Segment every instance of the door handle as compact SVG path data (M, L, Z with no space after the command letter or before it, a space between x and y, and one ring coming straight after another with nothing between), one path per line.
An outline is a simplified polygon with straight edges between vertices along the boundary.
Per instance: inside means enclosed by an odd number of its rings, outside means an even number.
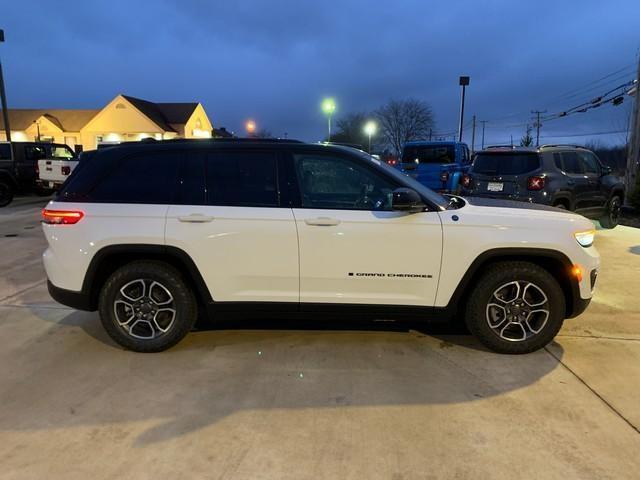
M319 218L306 219L305 222L307 225L316 226L335 226L341 224L340 220L332 218L326 217L317 217Z
M178 216L178 221L185 223L207 223L212 221L215 217L199 214L192 214L185 216Z

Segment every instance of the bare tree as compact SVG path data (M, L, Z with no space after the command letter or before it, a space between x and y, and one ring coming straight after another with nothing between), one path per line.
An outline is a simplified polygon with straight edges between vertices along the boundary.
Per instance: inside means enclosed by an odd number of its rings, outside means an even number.
M362 112L357 112L355 113L350 113L340 118L336 123L337 131L332 136L331 140L334 142L348 143L361 146L361 147L367 144L367 137L363 130L365 124L370 115Z
M532 128L530 125L526 125L526 129L525 134L523 137L521 137L520 145L525 147L529 147L533 146L534 140L532 136Z
M400 154L404 143L414 140L427 139L430 130L434 124L432 111L430 107L427 103L417 99L409 98L410 99L396 100L392 99L386 104L379 108L375 113L379 123L381 135L391 148L395 151L396 155Z

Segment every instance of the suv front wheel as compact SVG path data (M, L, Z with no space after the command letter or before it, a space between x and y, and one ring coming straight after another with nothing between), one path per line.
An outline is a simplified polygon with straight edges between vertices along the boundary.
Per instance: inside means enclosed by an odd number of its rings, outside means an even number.
M606 207L606 211L604 215L598 219L600 223L603 228L611 229L616 227L618 224L620 216L622 204L622 200L618 195L614 195L608 202Z
M177 344L191 329L197 317L197 303L193 293L177 270L168 264L152 261L135 261L120 268L111 275L102 288L99 298L99 311L102 324L109 335L114 341L125 348L138 352L156 352L165 350Z
M468 300L465 318L469 330L481 343L496 352L514 354L528 353L542 348L552 340L561 328L565 315L565 300L560 285L548 271L532 263L515 261L498 263L489 267L478 281Z

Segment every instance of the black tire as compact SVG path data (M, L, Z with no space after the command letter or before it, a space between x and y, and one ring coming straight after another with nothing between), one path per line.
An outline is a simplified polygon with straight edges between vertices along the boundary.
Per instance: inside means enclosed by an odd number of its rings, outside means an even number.
M0 207L4 207L8 205L12 202L14 195L14 190L11 184L4 180L0 179Z
M50 188L40 186L35 189L36 196L41 196L41 197L54 195L53 194L55 190Z
M138 352L157 352L165 350L175 345L186 336L193 326L198 314L197 302L194 294L179 272L173 267L162 262L152 261L136 261L119 268L110 276L101 289L99 297L99 310L101 322L111 338L124 348ZM141 296L131 293L137 288ZM170 297L170 303L165 302Z
M484 345L495 352L509 354L519 354L530 353L543 347L552 341L562 326L566 313L565 299L560 286L553 276L546 270L530 262L510 261L497 263L489 267L478 280L468 299L465 317L466 323L471 333ZM537 307L531 307L522 301L517 304L512 304L508 307L494 296L495 292L502 293L501 287L512 283L518 282L519 288L535 303L531 298L534 293L540 300L546 295L546 303ZM501 314L494 318L496 330L490 324L490 318L496 311ZM511 320L514 310L518 321L514 322ZM515 292L516 286L512 285L505 288ZM531 318L531 326L522 319ZM500 323L500 317L504 313L504 323ZM523 339L517 339L522 329ZM544 314L541 309L547 310L546 321ZM500 305L504 305L503 311L500 310ZM523 338L530 333L529 338Z
M599 218L599 223L603 228L610 229L614 228L618 225L621 211L622 204L622 200L620 196L614 194L607 203L606 208L606 212L603 216Z

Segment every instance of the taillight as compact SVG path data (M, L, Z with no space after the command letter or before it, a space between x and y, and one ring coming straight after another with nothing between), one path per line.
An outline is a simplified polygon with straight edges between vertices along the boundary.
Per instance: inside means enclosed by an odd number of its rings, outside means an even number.
M69 166L63 166L62 165L61 170L62 175L68 176L71 172L71 167Z
M444 171L440 173L440 180L445 183L449 180L449 173L448 171Z
M471 186L471 176L467 174L465 174L461 176L460 183L464 188L470 188Z
M55 225L72 225L77 223L84 217L84 213L82 211L74 210L50 210L46 208L42 210L42 219L43 223Z
M543 189L545 185L545 181L544 177L536 176L532 176L534 177L529 177L527 181L527 189L529 190L538 191Z

